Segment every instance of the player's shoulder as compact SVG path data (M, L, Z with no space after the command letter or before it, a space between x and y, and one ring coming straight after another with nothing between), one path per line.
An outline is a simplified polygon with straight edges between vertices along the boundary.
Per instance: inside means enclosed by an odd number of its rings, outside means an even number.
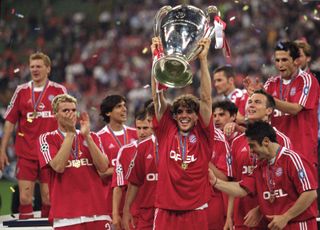
M55 88L60 89L65 93L67 93L67 91L65 87L66 86L64 86L61 84L53 81L49 81L49 86Z
M225 135L224 134L220 129L216 128L214 130L214 140L217 141L226 141Z
M273 84L278 82L279 80L280 82L281 76L280 75L276 75L274 76L270 76L265 83L265 86L269 84Z
M246 141L245 133L240 133L235 137L234 138L231 143L231 146L237 145L238 143L242 143L245 139Z
M130 126L124 125L124 127L127 131L132 132L136 132L136 128Z
M28 89L31 87L31 81L27 82L26 82L18 85L16 89L16 93L23 90Z
M98 131L95 133L99 136L103 136L101 135L109 134L110 133L107 125L106 125Z
M153 145L156 141L156 137L153 135L150 136L144 139L139 142L138 147L144 147L152 144Z

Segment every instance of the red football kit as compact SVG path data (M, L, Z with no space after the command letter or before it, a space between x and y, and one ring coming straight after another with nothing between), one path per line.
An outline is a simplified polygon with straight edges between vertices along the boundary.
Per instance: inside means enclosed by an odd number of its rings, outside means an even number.
M260 162L252 174L245 175L239 184L252 194L257 196L261 211L263 215L279 215L285 213L297 200L301 193L316 189L317 185L311 170L311 162L307 160L302 156L291 150L284 147L280 147L274 160L270 163L265 160ZM317 209L315 208L316 202L315 200L312 205L299 215L288 222L288 225L283 229L317 229L316 223ZM304 226L304 228L298 228L298 226Z
M298 74L289 81L285 81L279 76L272 77L268 79L264 86L265 90L274 97L292 103L297 103L304 108L297 114L295 115L286 114L276 109L271 120L271 124L289 137L293 145L293 149L300 154L304 155L306 159L310 159L314 165L314 175L317 175L318 155L317 149L318 141L318 122L317 113L319 101L319 85L317 79L312 75L299 69Z
M78 224L80 217L88 217L88 219L83 218L83 222L92 222L94 218L99 221L106 221L105 196L103 188L103 183L95 167L85 139L78 131L75 139L74 139L71 153L65 169L63 173L57 173L50 167L49 163L57 154L62 144L65 135L60 130L55 130L41 135L39 138L38 147L38 153L41 167L48 167L50 174L49 190L50 192L51 208L49 217L54 223L54 227L60 227ZM98 147L102 148L101 142L98 136L93 133L89 133ZM61 221L65 223L58 224L59 220L66 218L71 220L69 221Z
M154 229L172 229L180 226L183 222L192 228L196 223L199 229L208 229L206 218L202 216L207 214L204 209L207 207L211 192L211 187L208 180L208 164L212 156L214 129L212 118L207 128L204 125L201 116L198 115L199 118L193 129L185 136L181 135L173 118L168 107L159 122L154 116L153 123L154 131L159 144L159 156L158 179L155 205L157 209ZM188 223L196 220L199 216L202 222L192 223ZM181 214L177 218L177 212Z

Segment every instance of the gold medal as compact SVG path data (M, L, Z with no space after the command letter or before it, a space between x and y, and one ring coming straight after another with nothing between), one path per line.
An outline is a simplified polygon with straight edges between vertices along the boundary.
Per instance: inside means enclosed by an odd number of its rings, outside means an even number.
M29 117L31 118L27 118L27 122L32 123L33 122L33 118Z
M184 162L181 164L181 168L184 170L186 170L188 168L188 164Z
M75 168L79 168L81 164L79 159L77 159L73 161L73 164Z
M37 114L37 111L33 111L32 115L33 119L36 118Z

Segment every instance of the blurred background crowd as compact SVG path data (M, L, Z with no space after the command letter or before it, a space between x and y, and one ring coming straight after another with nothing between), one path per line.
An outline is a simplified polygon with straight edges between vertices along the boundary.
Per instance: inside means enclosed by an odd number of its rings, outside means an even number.
M115 93L124 95L128 99L129 111L129 125L133 120L134 111L150 97L149 85L151 65L150 42L153 35L154 15L164 4L173 6L185 3L193 5L204 10L208 5L216 5L221 13L221 18L227 23L226 34L231 51L231 57L227 59L221 50L215 50L213 43L209 58L211 70L227 63L233 65L238 75L237 86L241 87L242 77L249 76L259 77L263 82L269 76L276 73L272 61L273 50L277 42L281 40L287 40L306 39L313 48L311 69L316 72L320 70L320 1L302 0L220 0L213 1L201 0L180 1L166 0L61 0L2 0L0 11L0 113L1 120L12 95L17 85L25 82L30 79L28 68L28 56L35 51L41 51L49 55L52 60L52 70L50 79L64 84L70 93L78 99L80 111L88 111L91 117L93 130L96 131L103 126L102 120L99 116L99 104L106 95ZM197 73L195 72L194 84L183 90L188 91L198 91ZM196 72L197 62L193 63ZM0 137L2 131L0 127Z

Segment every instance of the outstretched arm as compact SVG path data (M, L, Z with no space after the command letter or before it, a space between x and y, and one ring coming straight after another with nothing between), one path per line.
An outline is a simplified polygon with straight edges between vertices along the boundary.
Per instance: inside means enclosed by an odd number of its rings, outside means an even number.
M155 110L155 114L158 121L159 121L166 110L168 105L167 104L163 91L157 92L157 87L156 83L155 78L153 75L153 73L151 73L151 80L152 96L154 104ZM152 37L151 51L154 59L155 54L161 50L161 42L159 37L155 37L153 39Z
M198 56L200 63L200 70L201 74L200 79L200 105L199 112L202 118L205 125L206 126L208 126L212 115L212 99L211 95L212 91L212 86L211 79L208 67L208 61L207 59L208 51L210 47L211 40L208 38L203 38L199 43L199 45L204 47L203 48L201 52L200 52Z

